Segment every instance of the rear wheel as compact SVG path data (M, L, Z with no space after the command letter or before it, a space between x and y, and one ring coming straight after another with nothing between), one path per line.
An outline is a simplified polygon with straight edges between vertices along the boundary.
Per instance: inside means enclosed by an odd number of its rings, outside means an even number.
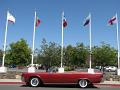
M81 79L78 83L80 87L85 88L88 86L88 81L84 79Z
M29 86L36 87L40 86L41 81L40 80L38 77L32 77L30 80L29 84L31 85Z

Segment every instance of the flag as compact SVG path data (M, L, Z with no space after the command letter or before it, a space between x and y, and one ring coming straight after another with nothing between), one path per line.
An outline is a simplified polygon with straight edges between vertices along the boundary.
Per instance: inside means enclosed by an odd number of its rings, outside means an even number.
M108 22L109 25L114 25L112 24L116 23L116 16L113 16Z
M87 17L86 18L84 21L83 25L85 26L89 24L90 22L90 15Z
M65 17L63 20L63 27L66 27L67 26L67 22Z
M34 26L38 27L40 23L40 20L37 16L36 19L36 25Z
M7 15L7 20L10 22L15 23L15 17L11 14L8 12Z
M64 11L62 14L63 20L63 27L66 27L67 25L67 21L64 15Z

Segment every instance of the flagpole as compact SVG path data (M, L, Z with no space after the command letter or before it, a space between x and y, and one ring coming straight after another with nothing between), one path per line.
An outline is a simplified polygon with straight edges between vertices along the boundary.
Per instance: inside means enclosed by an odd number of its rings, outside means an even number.
M116 14L116 25L117 33L116 31L117 37L117 45L118 51L117 49L118 53L118 70L120 68L119 63L119 35L118 31L119 33L118 28L118 21L117 12Z
M6 44L7 34L8 22L8 12L10 11L7 11L7 15L6 24L5 37L4 44L4 48L3 52L4 50L3 54L2 67L4 67L5 54L6 48Z
M34 53L34 47L35 35L35 29L36 17L36 10L35 12L34 23L34 27L33 36L33 40L32 53L32 58L31 63L33 67L33 65Z
M90 23L89 28L89 32L90 44L90 55L89 66L90 64L89 68L91 69L91 14L89 12Z
M63 20L64 12L62 12L62 35L61 33L62 37L61 48L61 67L63 67L63 40L64 36L63 27Z

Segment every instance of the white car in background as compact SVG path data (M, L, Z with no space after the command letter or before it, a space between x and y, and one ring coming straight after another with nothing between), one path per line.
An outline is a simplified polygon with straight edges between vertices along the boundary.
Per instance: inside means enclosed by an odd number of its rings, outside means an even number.
M112 71L116 71L117 69L117 67L113 66L108 66L104 67L105 69L105 71L110 71L108 72Z

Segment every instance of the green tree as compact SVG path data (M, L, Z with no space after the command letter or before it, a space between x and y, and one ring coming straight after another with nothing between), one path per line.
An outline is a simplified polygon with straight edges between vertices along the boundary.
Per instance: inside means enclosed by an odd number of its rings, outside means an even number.
M77 60L76 58L77 62L77 65L84 67L88 67L88 62L87 64L88 60L89 52L89 48L87 47L82 43L78 43L76 47L77 52L76 50L77 56Z
M48 44L44 38L42 42L41 49L39 50L38 57L40 62L45 65L52 66L58 66L60 63L60 46L54 42L49 42Z
M77 51L75 47L73 47L70 45L68 45L64 50L65 52L64 59L63 63L64 62L66 66L71 66L76 64L75 60L76 60L77 57L76 52Z
M109 44L102 43L102 45L100 47L96 46L93 48L93 57L94 61L93 59L94 65L98 65L101 66L99 65L103 66L112 65L116 65L117 63L117 51L113 48L111 48Z
M85 66L86 65L86 61L89 53L87 48L85 47L83 43L79 43L75 46L77 47L74 47L70 45L67 46L65 50L65 61L66 65L71 66Z
M112 48L109 44L102 43L102 45L98 47L99 46L96 46L92 47L92 51L90 53L89 48L89 46L86 46L82 43L77 43L76 46L73 47L72 45L67 45L69 46L64 47L64 51L63 64L64 66L68 66L75 67L73 66L85 67L89 67L89 53L93 54L92 55L92 67L97 65L101 66L106 65L116 65L117 61L117 53L116 49ZM43 39L40 49L38 53L38 59L37 59L39 63L46 65L53 66L60 66L61 54L61 46L57 44L54 42L49 42L49 43L44 39Z
M28 46L27 42L23 39L21 39L15 43L11 43L10 45L10 49L8 51L6 55L6 60L4 61L8 64L24 65L27 65L31 63L30 60L31 62L31 50Z

